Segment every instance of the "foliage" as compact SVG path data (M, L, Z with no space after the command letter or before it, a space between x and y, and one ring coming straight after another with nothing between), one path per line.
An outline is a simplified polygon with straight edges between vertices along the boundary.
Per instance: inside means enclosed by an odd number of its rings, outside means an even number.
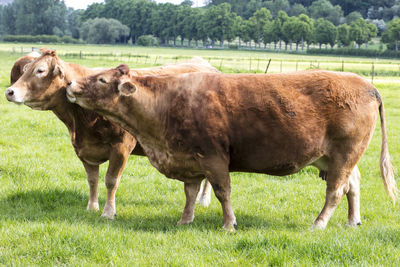
M118 21L114 19L98 18L90 19L83 23L80 30L80 34L83 40L87 41L89 43L97 44L101 44L121 42L125 42L127 38L126 38L129 34L129 29L127 26L123 25Z
M154 46L158 45L158 39L151 35L143 35L139 37L137 41L137 44L141 46Z
M330 45L332 49L335 44L337 36L337 30L335 26L329 21L325 19L321 18L316 21L315 32L315 38L316 42L320 44L320 48L321 48L321 44L330 44Z
M318 0L313 2L309 8L309 12L312 18L316 19L321 18L327 19L328 20L334 24L337 25L340 23L340 19L343 15L343 11L339 5L334 6L327 0Z
M382 37L382 41L387 44L389 44L389 47L397 51L399 50L400 30L400 19L394 19L388 24L387 29Z

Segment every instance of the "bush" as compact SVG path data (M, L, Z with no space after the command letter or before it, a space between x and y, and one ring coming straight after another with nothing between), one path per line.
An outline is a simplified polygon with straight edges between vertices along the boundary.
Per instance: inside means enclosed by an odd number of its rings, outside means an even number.
M307 50L307 54L314 54L329 55L350 56L355 56L360 57L358 56L373 57L397 58L400 58L400 51L386 50L385 51L370 49L345 48L340 48L336 49L309 49Z
M141 46L158 46L158 39L151 35L143 35L138 37L137 44Z
M46 43L61 43L59 42L68 43L80 43L80 41L69 36L65 36L61 37L61 38L55 35L38 35L34 36L30 35L7 35L3 36L3 41L5 42L9 42L30 43L39 43L37 42Z

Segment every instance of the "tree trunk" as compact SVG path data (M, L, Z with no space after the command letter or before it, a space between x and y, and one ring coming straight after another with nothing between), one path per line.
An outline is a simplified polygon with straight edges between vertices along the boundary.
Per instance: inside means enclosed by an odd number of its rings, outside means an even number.
M205 38L202 40L203 46L203 48L206 48L206 42L207 42Z
M319 44L319 48L321 51L322 47L322 44L320 42Z
M174 35L173 40L173 46L176 47L176 37Z
M296 53L298 51L299 41L297 41L296 44Z
M198 40L195 40L195 43L197 49L198 47Z
M241 38L239 36L238 40L239 38L238 42L239 41L238 45L238 49L242 48L241 47Z
M304 39L302 36L301 41L301 50L303 53L304 49Z
M398 39L396 39L395 42L395 50L398 51Z
M223 48L224 46L224 41L222 38L220 41L220 48Z
M190 49L191 45L191 39L188 39L188 46Z
M279 52L281 52L281 42L283 41L279 40Z
M274 42L274 51L276 51L277 44L278 43Z
M215 46L215 40L213 38L211 44L212 48L216 47Z
M181 37L181 47L183 47L184 38Z
M290 51L292 51L292 41L290 41Z

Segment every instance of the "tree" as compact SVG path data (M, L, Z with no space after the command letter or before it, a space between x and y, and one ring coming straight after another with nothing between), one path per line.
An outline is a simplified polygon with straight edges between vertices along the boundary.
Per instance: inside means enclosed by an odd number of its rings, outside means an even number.
M109 43L113 44L119 41L125 37L129 35L129 28L118 21L114 19L98 18L90 19L83 23L81 27L80 34L83 40L85 40L89 43L100 44L105 44Z
M259 44L260 46L263 31L266 26L269 22L272 16L271 15L269 11L265 8L261 8L261 9L256 11L250 19L251 22L254 27L255 38L255 42Z
M382 37L382 41L387 44L393 43L393 41L395 45L394 47L396 51L399 51L400 30L400 19L396 18L398 19L393 19L392 21L388 23L387 29Z
M337 34L337 30L334 24L325 19L321 18L317 20L315 28L315 37L317 44L318 42L321 50L321 44L330 44L330 45L332 49L336 41Z
M273 16L275 17L277 16L279 11L283 11L287 13L290 9L290 4L288 0L276 0L272 1L266 1L265 3L265 7L270 10Z
M292 16L298 16L302 14L307 14L307 11L305 7L301 4L295 3L291 8L289 12L289 15Z
M343 12L340 6L336 5L337 6L333 6L328 0L318 0L313 2L311 6L309 8L309 12L312 18L316 19L321 18L327 19L328 20L332 22L333 24L338 25L340 21L340 18L343 17Z
M231 13L231 7L228 3L224 3L217 6L212 6L208 9L207 9L205 13L205 17L204 26L208 33L208 35L212 42L212 46L215 47L215 41L219 39L222 48L224 40L228 40L233 38L234 34L233 28L236 14Z
M292 41L296 43L296 51L298 51L298 46L301 41L302 47L302 52L304 49L304 40L310 41L313 33L313 20L311 19L306 15L303 14L298 17L291 17L284 23L283 28L284 35L285 35L287 39Z
M337 30L338 30L338 34L337 38L340 45L342 46L346 46L350 45L351 40L350 39L349 32L350 34L350 28L347 24L343 24L339 26Z
M66 24L66 29L65 34L71 36L76 39L79 39L79 29L81 25L81 23L80 18L84 11L82 10L75 10L71 8L68 8L67 10L66 19L67 17Z
M286 40L285 36L283 32L283 25L289 18L285 11L279 11L277 16L274 21L273 19L272 27L272 31L275 36L279 39L279 51L281 51L281 42L282 40ZM284 45L287 46L287 44Z
M97 18L102 16L104 9L104 4L98 3L94 3L90 5L89 5L84 12L81 17L81 19L83 22L89 19L92 19Z
M361 18L351 23L350 28L350 38L351 40L356 42L359 48L364 42L367 45L370 40L377 35L377 30L376 26L370 23L368 23L362 18Z
M173 45L176 46L176 38L178 35L177 27L178 23L178 17L177 6L170 3L163 4L158 4L156 8L153 10L151 18L153 34L161 38L165 45L169 45L170 38L174 39L173 40Z
M350 13L345 17L347 18L345 18L347 25L348 23L348 25L357 20L361 18L363 18L361 14L362 13L356 12L358 11L354 11Z

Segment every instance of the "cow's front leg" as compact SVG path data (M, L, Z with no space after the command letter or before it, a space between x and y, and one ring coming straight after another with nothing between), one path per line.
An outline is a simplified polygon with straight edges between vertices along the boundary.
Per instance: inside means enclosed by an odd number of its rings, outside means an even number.
M116 214L115 200L115 196L120 180L122 173L128 159L130 152L125 151L125 149L114 149L110 155L109 164L105 179L105 183L107 188L107 198L106 203L101 216L109 219L113 219Z
M186 198L186 202L184 210L181 218L178 222L179 225L186 224L193 222L194 216L194 211L196 199L197 195L199 191L201 182L193 183L186 183L185 181L184 185L184 189Z
M99 165L92 165L85 163L83 163L87 176L87 178L89 186L89 199L87 207L87 210L92 210L97 211L99 210L98 197L97 189L98 185L99 175Z

